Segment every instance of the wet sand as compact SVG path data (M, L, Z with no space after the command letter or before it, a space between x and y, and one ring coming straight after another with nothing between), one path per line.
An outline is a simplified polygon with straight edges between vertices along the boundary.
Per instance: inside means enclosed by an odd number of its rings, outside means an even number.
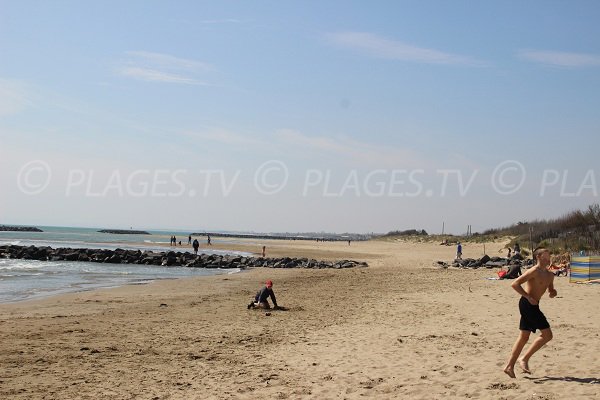
M517 379L510 379L501 371L518 332L518 296L510 287L510 281L485 280L495 274L495 270L444 270L431 266L436 259L451 260L455 248L428 243L409 243L397 241L335 242L281 241L265 241L268 255L368 261L370 267L344 270L289 270L255 269L237 274L156 282L151 284L63 295L42 300L0 305L0 398L29 399L147 399L370 398L584 399L600 397L600 319L595 316L600 299L600 285L570 285L567 278L557 278L558 299L543 298L541 305L554 331L554 339L529 362L534 373L526 376L517 370ZM246 309L246 304L266 279L273 279L278 302L289 310L270 312ZM257 240L250 243L218 244L211 247L258 252ZM483 245L464 245L464 257L481 257ZM485 244L488 255L501 255L502 242Z

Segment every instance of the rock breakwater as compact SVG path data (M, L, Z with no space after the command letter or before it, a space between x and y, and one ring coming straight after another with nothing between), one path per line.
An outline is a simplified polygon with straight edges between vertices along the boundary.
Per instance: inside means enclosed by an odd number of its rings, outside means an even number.
M306 258L268 258L232 255L202 254L197 255L187 252L180 252L170 251L160 252L119 249L112 250L104 249L79 249L8 245L0 246L0 258L22 259L48 261L76 261L121 264L130 264L168 266L179 266L197 268L220 268L224 269L235 268L261 267L270 268L311 268L315 269L332 268L337 269L359 267L367 267L368 263L350 260L328 261L322 261Z

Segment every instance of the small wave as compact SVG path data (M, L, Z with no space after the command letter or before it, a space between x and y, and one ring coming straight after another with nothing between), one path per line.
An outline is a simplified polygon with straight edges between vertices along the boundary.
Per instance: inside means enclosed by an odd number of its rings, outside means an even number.
M22 242L20 240L12 241L10 241L0 240L0 245L18 245Z
M44 275L44 273L43 272L31 273L20 273L16 272L18 273L6 273L0 274L0 277L9 278L29 277L32 277Z
M236 269L230 270L228 270L227 275L230 275L238 273L242 271L241 269L237 268Z

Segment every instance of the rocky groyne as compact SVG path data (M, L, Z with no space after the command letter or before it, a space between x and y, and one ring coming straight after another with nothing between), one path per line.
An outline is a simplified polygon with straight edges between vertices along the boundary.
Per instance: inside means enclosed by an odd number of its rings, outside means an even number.
M103 230L102 230L97 231L101 233L118 234L131 234L146 235L150 235L150 233L146 231L136 230L130 230L110 229L105 229Z
M114 250L100 249L82 249L8 245L0 246L0 258L5 258L50 261L76 261L121 264L130 264L168 266L179 266L197 268L240 268L255 267L278 268L310 268L314 269L333 268L337 269L359 267L367 267L368 263L350 260L330 261L321 261L305 258L267 258L231 255L201 254L197 255L187 252L179 252L171 251L159 252L118 249Z
M16 226L10 226L0 225L0 231L4 231L25 232L42 232L44 231L36 227Z

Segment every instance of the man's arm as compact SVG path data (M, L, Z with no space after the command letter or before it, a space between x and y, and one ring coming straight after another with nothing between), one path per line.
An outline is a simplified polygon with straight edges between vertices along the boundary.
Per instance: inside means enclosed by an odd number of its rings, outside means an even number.
M532 279L534 273L533 269L529 269L515 280L511 285L514 290L522 296L526 298L532 305L537 305L538 301L532 297L523 289L521 285L526 282Z
M556 297L557 295L557 290L554 288L553 283L554 279L554 275L552 275L551 280L548 287L549 297L552 298Z

